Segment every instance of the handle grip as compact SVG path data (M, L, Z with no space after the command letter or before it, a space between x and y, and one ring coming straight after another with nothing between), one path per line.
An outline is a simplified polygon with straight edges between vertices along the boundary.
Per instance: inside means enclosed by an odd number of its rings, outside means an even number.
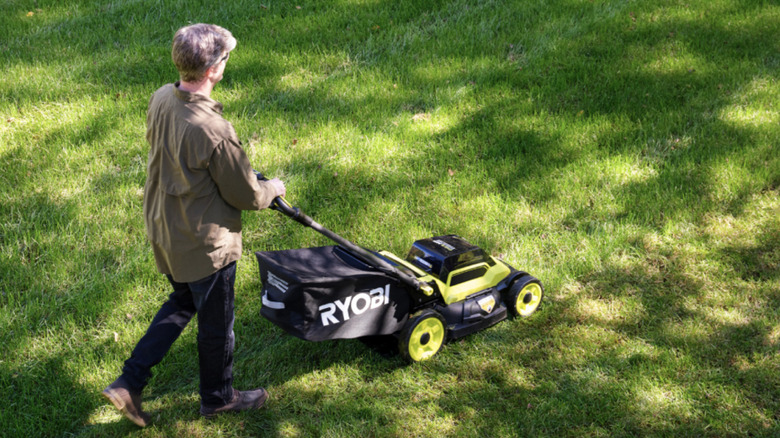
M275 197L272 201L269 207L270 209L278 211L295 220L305 225L310 225L310 223L305 221L304 216L298 207L294 207L281 197ZM253 169L253 171L258 181L269 181L261 172Z
M302 213L300 209L291 205L283 197L275 197L272 202L270 208L280 212L298 222L306 226L312 226L313 220L308 216Z

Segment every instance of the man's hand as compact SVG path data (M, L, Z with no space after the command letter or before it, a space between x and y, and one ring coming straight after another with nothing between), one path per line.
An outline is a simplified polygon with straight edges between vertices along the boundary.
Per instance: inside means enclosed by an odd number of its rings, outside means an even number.
M284 197L286 194L286 188L283 182L277 178L275 178L266 181L270 184L275 188L277 192L276 196L279 196Z

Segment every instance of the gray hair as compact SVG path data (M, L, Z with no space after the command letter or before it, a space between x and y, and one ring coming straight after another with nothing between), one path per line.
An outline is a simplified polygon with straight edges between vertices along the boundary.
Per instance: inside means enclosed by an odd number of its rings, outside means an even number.
M231 32L217 25L199 23L179 28L174 37L172 47L172 59L180 75L181 81L196 82L202 79L207 69L221 60L224 55L234 49L237 43Z

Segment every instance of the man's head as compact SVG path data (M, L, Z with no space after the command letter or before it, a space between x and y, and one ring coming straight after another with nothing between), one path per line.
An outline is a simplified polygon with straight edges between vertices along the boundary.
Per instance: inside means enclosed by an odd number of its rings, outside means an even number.
M229 31L217 25L199 23L187 26L178 30L174 37L172 47L172 58L183 82L197 82L203 79L208 68L225 61L230 51L236 47L237 41Z

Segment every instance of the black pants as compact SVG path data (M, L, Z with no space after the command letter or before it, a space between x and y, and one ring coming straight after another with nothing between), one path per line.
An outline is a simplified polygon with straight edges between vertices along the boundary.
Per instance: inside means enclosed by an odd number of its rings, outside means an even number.
M232 263L212 275L195 282L179 283L167 276L174 290L157 313L146 333L139 341L128 360L124 364L122 376L130 388L139 391L145 387L151 375L151 368L160 362L191 319L197 314L198 330L197 336L200 377L200 392L202 404L213 406L221 406L231 401L233 395L232 378L234 339L233 327L234 321L234 286L236 271L236 263Z

